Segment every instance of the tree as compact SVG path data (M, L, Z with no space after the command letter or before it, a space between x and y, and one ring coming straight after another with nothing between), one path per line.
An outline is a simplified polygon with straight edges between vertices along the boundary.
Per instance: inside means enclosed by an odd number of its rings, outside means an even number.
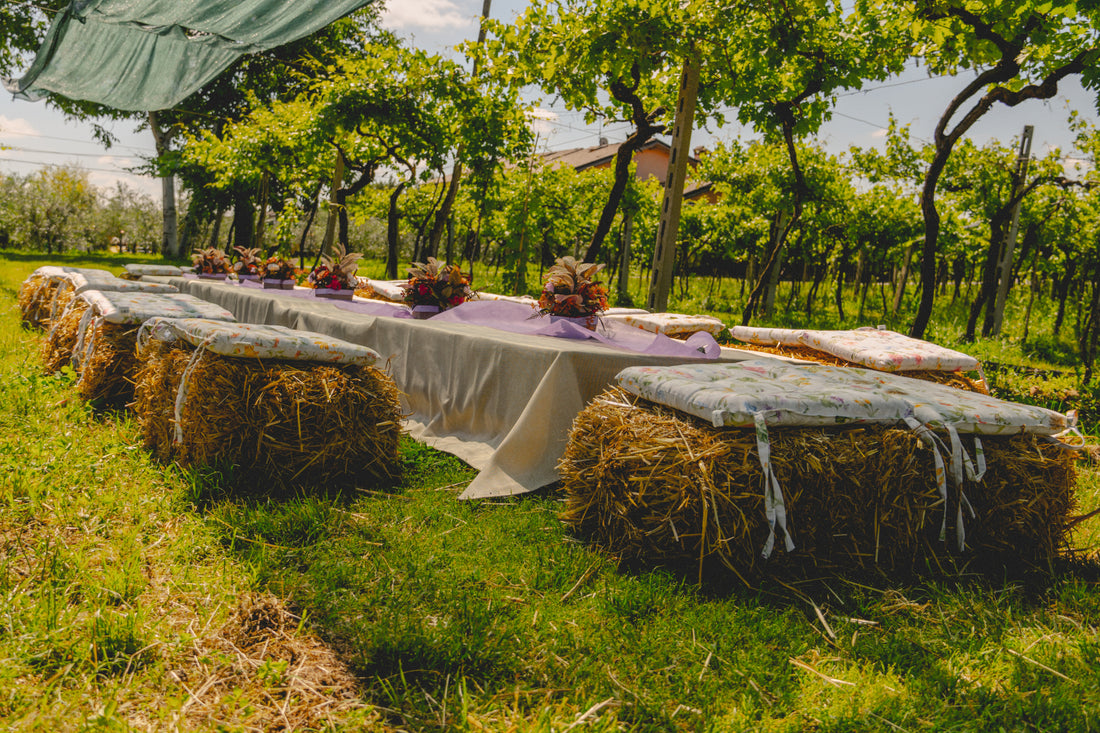
M510 27L497 23L488 24L493 37L488 44L487 72L516 85L534 84L560 98L567 109L584 111L589 123L598 119L630 121L634 129L615 154L613 183L582 260L595 263L611 227L625 191L634 154L655 135L665 131L671 99L675 98L679 68L690 47L691 17L695 4L668 0L536 0Z
M797 224L809 189L798 158L797 140L816 131L827 118L838 90L861 87L865 80L883 78L900 69L905 57L905 44L900 43L895 29L884 23L880 4L871 0L861 0L848 7L826 0L794 0L778 3L755 0L735 0L709 5L710 13L694 19L709 43L701 88L710 88L709 94L737 108L739 121L753 126L770 141L781 141L787 151L793 182L790 209L778 220L761 275L743 312L742 323L749 323L789 233ZM735 16L737 23L721 22Z
M1081 74L1086 87L1096 89L1100 83L1097 68L1098 53L1097 32L1100 28L1100 11L1094 3L1052 2L1033 0L988 0L978 3L955 0L908 0L896 3L895 22L912 32L918 55L932 74L953 74L962 71L975 71L975 76L950 101L937 123L933 137L934 151L924 178L921 196L924 230L921 266L922 289L920 306L908 333L917 338L924 336L934 304L940 215L936 207L937 185L955 146L971 127L996 104L1014 107L1029 99L1048 99L1056 95L1059 83L1068 76Z

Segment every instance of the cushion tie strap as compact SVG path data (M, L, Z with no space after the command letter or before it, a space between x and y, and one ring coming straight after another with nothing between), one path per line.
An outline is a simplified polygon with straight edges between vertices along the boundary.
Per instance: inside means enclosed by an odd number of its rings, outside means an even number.
M942 444L929 427L910 415L903 418L905 423L924 444L932 449L935 464L936 480L938 491L945 508L939 535L940 541L945 541L946 537L947 508L948 498L946 468L940 448Z
M182 419L182 412L188 391L190 378L208 344L214 339L210 337L203 341L193 352L182 374L174 406L174 443L179 444L183 442Z
M775 539L775 529L777 522L784 536L784 545L787 552L793 551L795 546L787 527L785 505L781 488L770 459L770 442L764 414L758 411L754 417L758 454L764 477L764 492L765 514L769 527L769 534L761 553L763 559L768 559L773 551Z
M57 313L58 304L60 296L68 289L69 285L68 281L62 280L55 290L51 304L50 312L51 332L52 333L54 326Z
M78 334L77 341L72 353L71 362L74 368L79 370L80 364L83 361L86 349L89 353L92 347L87 343L90 341L88 331L90 324L92 328L97 327L101 319L97 319L96 324L91 325L92 318L95 316L92 308L88 308L82 316L78 326ZM91 337L94 339L94 332Z
M944 444L941 438L933 432L931 428L910 415L905 417L904 421L923 443L932 448L936 469L936 477L938 490L945 507L940 532L940 541L946 541L946 531L948 507L947 474L943 453L947 453L950 458L950 477L958 490L959 498L955 519L955 539L956 549L961 552L965 547L965 533L964 510L974 519L976 515L963 489L965 480L980 481L984 475L987 468L982 445L979 438L975 437L976 468L963 446L957 430L951 425L945 425L951 444L950 448Z

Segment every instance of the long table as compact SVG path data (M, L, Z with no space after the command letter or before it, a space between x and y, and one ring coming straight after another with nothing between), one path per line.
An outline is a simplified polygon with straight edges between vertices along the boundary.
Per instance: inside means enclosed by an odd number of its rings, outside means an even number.
M467 323L387 317L340 308L320 298L184 278L164 278L184 291L225 307L241 321L287 327L323 333L375 349L382 355L382 363L404 394L408 433L417 440L457 456L480 472L459 498L480 498L513 495L535 490L558 481L557 462L564 453L572 421L590 400L612 383L615 377L625 366L684 363L689 357L626 352L594 341L515 333ZM719 359L731 362L760 356L732 349L722 349ZM359 310L373 310L368 303Z

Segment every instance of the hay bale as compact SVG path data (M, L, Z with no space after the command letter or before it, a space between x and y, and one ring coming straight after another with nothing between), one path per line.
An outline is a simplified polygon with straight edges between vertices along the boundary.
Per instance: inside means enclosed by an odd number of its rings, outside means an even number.
M206 351L200 355L189 378L187 395L179 420L184 440L175 443L175 403L180 381L195 349L186 343L150 340L140 353L133 406L147 447L162 459L171 459L185 466L234 466L240 484L283 488L340 486L396 478L400 469L397 452L402 417L398 391L391 378L372 366L273 361L227 357Z
M51 278L46 274L34 273L22 283L18 295L18 303L21 313L21 321L30 328L43 329L48 319L50 306L56 286L51 283Z
M735 347L740 350L751 351L788 357L830 366L848 367L865 369L870 368L803 345L794 345L778 344L774 346L746 343L737 343ZM937 383L956 388L988 395L990 392L985 380L981 378L973 378L960 371L914 370L892 372L901 376Z
M40 348L45 373L52 374L60 371L71 363L74 349L79 338L81 321L88 308L88 304L80 300L72 300L71 293L63 308L59 306L58 311L60 315L51 326L47 337Z
M134 376L137 371L136 341L139 325L102 322L91 327L85 338L93 345L80 364L80 379L76 385L81 398L111 407L123 407L133 399Z
M559 470L567 500L561 518L580 535L625 560L660 563L708 563L717 560L741 576L761 571L760 552L768 533L763 504L763 479L753 430L714 427L700 419L645 401L615 387L596 398L576 419ZM786 500L788 523L797 546L795 553L773 555L768 567L796 564L874 568L889 572L906 572L947 561L950 552L939 536L945 510L936 486L934 456L911 430L877 427L770 429L772 461ZM989 469L981 482L967 482L963 488L978 517L967 521L967 557L984 562L1046 566L1065 545L1074 498L1074 461L1070 452L1033 435L982 438Z

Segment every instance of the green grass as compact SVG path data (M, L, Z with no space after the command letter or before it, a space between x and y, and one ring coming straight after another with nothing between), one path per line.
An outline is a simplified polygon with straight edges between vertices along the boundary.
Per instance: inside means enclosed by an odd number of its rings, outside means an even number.
M455 498L474 473L456 459L405 440L405 479L391 490L278 499L229 493L216 473L188 473L153 462L141 448L137 429L124 413L96 413L77 400L69 378L40 376L36 351L41 336L19 328L14 289L39 260L0 261L0 726L21 730L248 729L280 726L281 691L297 663L272 657L252 665L219 692L218 702L195 713L203 684L226 676L239 656L217 636L242 598L269 592L302 618L292 632L324 645L354 673L360 708L338 711L326 721L332 729L544 731L572 730L705 731L1092 730L1100 726L1100 567L1090 556L1100 544L1100 519L1078 525L1076 559L1061 563L1052 577L890 579L852 576L766 581L752 588L716 575L700 586L675 569L624 567L572 538L557 519L561 498L551 490L509 499L459 502ZM1083 510L1100 504L1100 474L1087 468L1078 487ZM286 714L306 703L288 698Z

